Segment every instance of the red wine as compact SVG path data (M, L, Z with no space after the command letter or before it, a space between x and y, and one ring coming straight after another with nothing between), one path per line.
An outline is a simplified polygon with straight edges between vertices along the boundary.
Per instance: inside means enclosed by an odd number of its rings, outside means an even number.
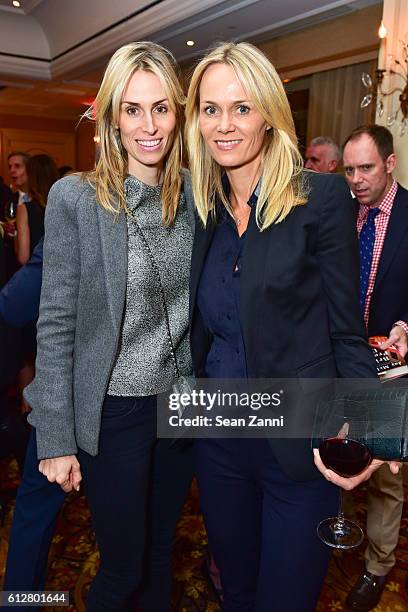
M371 454L368 448L363 444L353 439L332 437L320 441L319 450L321 458L325 466L343 477L349 477L357 475L363 471L369 464L371 460Z

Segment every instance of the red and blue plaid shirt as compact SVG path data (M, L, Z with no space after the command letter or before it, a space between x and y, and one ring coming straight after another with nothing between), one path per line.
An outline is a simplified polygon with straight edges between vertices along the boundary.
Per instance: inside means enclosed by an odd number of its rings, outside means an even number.
M398 186L397 182L394 179L391 187L381 202L378 207L380 211L374 220L375 226L375 239L369 279L365 303L364 318L366 325L368 325L370 306L373 290L387 230L389 220ZM367 219L370 206L365 204L360 204L357 221L357 229L359 237L362 228ZM408 335L408 323L399 320L393 325L400 325Z

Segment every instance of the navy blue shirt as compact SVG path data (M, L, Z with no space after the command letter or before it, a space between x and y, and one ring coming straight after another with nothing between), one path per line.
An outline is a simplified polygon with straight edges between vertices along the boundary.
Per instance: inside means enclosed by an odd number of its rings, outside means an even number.
M211 378L247 378L247 368L244 341L240 321L240 279L243 262L245 240L246 232L239 236L235 222L220 203L217 216L218 221L211 244L206 257L199 283L197 297L197 304L205 325L213 335L213 340L207 356L205 369L206 375ZM250 216L254 215L258 189L257 188L248 203L252 208Z

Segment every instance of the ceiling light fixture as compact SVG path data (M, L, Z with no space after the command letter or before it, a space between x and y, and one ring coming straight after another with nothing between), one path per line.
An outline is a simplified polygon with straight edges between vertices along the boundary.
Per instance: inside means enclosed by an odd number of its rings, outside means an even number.
M187 40L186 43L186 45L191 47L195 45L195 41L191 40Z
M12 3L14 7L20 7L20 1L18 0L13 0L13 2Z

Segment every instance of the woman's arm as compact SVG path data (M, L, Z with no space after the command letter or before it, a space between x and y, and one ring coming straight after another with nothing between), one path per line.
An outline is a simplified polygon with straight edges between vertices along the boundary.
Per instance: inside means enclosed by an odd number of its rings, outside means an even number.
M20 327L37 318L38 314L41 288L42 274L43 244L43 239L37 244L28 263L17 271L6 285L0 290L0 316L9 324L13 326Z
M15 237L14 247L16 256L18 261L21 265L25 265L28 261L30 256L30 233L27 208L25 204L22 203L17 206L16 221L16 229L17 233Z
M37 340L38 344L35 379L26 389L24 394L32 409L28 419L37 431L38 459L46 459L74 455L77 451L74 423L73 394L73 350L74 346L80 273L80 248L76 205L85 187L79 177L71 176L58 181L50 191L45 217L45 232L43 262L43 274Z

